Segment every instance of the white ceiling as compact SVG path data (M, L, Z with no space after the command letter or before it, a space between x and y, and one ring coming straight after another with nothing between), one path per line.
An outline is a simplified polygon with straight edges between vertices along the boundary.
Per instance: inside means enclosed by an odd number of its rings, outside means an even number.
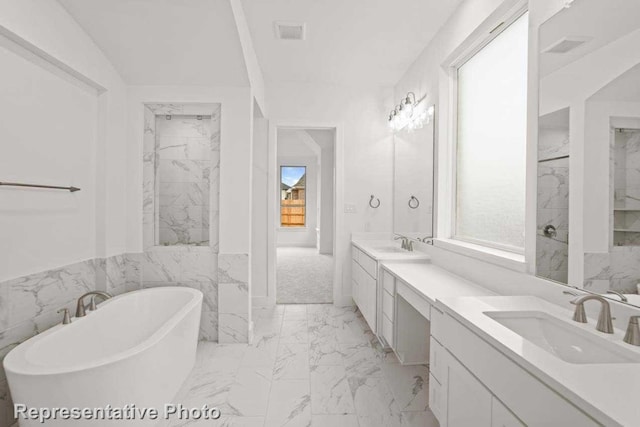
M564 9L540 26L539 44L542 51L564 37L581 36L590 37L591 40L577 48L564 54L550 53L541 53L540 62L540 77L546 76L559 69L629 33L640 28L640 0L575 0L570 8Z
M248 85L248 78L238 34L229 0L58 0L93 39L111 61L127 83L137 85L200 85L231 86Z
M462 0L242 0L254 46L266 82L295 82L394 85L448 18ZM248 85L248 77L236 26L229 0L58 0L80 24L112 62L127 83L137 85L204 85L227 86ZM277 40L275 36L274 21L306 22L306 41Z
M639 64L629 70L605 86L590 98L591 100L602 101L631 102L640 102L640 64Z
M346 84L366 84L389 85L395 84L449 17L462 0L241 0L244 9L258 59L266 82L316 82ZM306 41L279 40L275 38L274 21L306 22Z

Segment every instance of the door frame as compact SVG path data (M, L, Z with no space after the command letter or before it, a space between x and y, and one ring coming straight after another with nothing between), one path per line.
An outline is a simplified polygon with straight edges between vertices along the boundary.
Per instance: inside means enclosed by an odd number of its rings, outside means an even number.
M276 232L279 215L279 206L277 202L279 194L279 178L277 174L277 135L278 129L319 130L334 130L334 198L333 221L333 304L340 306L350 304L351 297L344 298L342 294L342 262L346 251L343 244L345 231L344 224L344 217L337 214L344 210L344 158L343 127L342 123L333 122L298 121L286 120L269 120L268 163L267 242L267 304L276 305L276 285L277 239Z

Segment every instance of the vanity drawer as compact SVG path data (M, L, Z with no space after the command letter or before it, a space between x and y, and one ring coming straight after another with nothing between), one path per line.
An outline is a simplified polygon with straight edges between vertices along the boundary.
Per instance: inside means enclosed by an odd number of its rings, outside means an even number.
M442 331L444 319L444 313L435 306L431 306L431 337L438 341L440 343L442 343Z
M353 260L357 262L359 261L359 256L360 250L356 247L352 245L351 250L352 256L352 260Z
M383 302L382 307L383 313L390 319L394 319L394 305L395 300L393 296L391 296L388 292L384 291L383 290L382 295Z
M444 382L446 378L446 368L447 370L446 359L447 354L444 347L434 339L432 338L430 342L429 369L431 375L441 382Z
M394 295L395 291L395 277L386 270L383 269L383 287L389 294Z
M382 334L388 345L393 348L395 346L394 339L393 323L386 315L382 315Z
M428 301L425 300L423 296L414 291L413 288L401 280L397 279L396 282L396 294L401 296L412 306L425 318L429 321L431 319L430 308L431 307Z
M377 278L377 261L363 252L358 253L358 261L360 265L361 265L365 272L375 279Z

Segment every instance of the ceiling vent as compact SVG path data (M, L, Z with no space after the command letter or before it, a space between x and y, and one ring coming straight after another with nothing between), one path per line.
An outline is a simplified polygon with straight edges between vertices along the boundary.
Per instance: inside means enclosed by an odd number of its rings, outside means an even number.
M305 23L279 22L275 22L275 31L277 39L286 40L305 40Z
M591 37L565 37L554 43L550 46L543 50L543 53L554 53L563 54L575 49L580 46L592 39Z

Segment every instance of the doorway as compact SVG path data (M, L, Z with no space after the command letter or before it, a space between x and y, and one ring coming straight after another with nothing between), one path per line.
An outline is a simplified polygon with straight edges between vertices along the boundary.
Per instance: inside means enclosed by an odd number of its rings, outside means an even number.
M276 131L276 168L275 173L278 183L277 202L277 211L274 234L275 240L275 302L279 304L318 304L335 302L333 297L335 264L334 257L335 211L335 150L336 130L329 128L278 127Z

